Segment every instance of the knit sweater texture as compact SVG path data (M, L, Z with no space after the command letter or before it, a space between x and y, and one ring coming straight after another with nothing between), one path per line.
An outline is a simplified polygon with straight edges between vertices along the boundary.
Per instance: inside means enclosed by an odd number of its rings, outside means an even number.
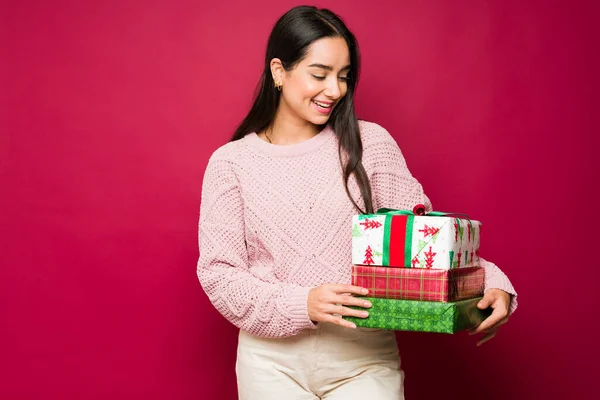
M224 317L241 329L258 336L275 338L295 335L302 330L316 328L308 315L308 294L311 288L327 283L351 283L351 219L357 212L345 191L338 150L338 139L329 125L318 134L305 141L291 145L276 145L265 142L255 133L250 133L242 139L225 144L213 153L206 168L202 189L199 225L199 243L200 255L197 266L198 278L210 301ZM421 185L410 173L397 143L385 129L374 123L359 121L363 146L363 164L371 181L373 208L413 209L416 204L424 204L429 212L432 206ZM510 313L517 308L516 292L506 275L493 263L481 260L485 271L485 290L497 288L512 294ZM352 176L349 185L351 194L358 204L363 204L359 189Z

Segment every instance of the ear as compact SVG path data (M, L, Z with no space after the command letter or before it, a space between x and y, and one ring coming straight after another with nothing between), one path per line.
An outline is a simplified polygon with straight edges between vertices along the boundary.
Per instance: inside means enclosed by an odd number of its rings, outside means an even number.
M277 83L281 85L283 84L283 81L285 69L283 67L281 60L277 58L273 58L270 63L270 67L273 80Z

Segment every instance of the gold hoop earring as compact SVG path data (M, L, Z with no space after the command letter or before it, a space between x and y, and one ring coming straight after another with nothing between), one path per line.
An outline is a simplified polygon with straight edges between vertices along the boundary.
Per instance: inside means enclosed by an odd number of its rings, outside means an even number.
M282 89L282 87L281 83L275 82L274 83L275 87L280 93Z

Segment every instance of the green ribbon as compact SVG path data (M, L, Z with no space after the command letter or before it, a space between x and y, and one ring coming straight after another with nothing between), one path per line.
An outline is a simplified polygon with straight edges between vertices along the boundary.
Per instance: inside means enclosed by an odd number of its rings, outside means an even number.
M392 220L391 222L392 215L386 215L384 224L385 230L384 228L383 247L383 251L382 264L385 266L389 266L390 258L390 242L391 230Z
M407 215L404 249L404 267L411 267L412 240L412 236L414 221L414 215L406 214L401 214L385 213L385 225L383 243L383 254L382 263L385 267L390 265L390 248L391 240L390 242L391 233L392 219L393 215Z
M376 214L393 215L408 215L415 216L416 214L409 210L402 210L386 208L381 208L376 211ZM452 213L444 212L433 211L426 213L421 216L428 216L451 217L455 217L459 216L465 219L470 219L468 215L463 213Z
M405 239L404 260L404 267L412 267L412 262L411 258L412 250L412 239L414 220L414 216L420 216L409 210L402 210L386 208L379 208L375 214L381 215L385 215L385 222L382 265L389 266L390 258L390 240L391 232L392 216L397 215L403 215L407 216ZM432 211L423 215L424 216L449 217L457 218L459 216L468 220L472 228L472 224L468 215L461 213L450 213L444 212Z

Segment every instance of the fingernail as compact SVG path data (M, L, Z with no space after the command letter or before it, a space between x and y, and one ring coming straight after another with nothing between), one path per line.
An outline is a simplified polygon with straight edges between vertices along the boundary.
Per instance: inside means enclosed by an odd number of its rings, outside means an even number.
M363 295L364 294L368 294L368 290L364 288L362 290Z
M369 316L369 313L367 312L361 312L361 316L365 318Z
M372 305L369 301L366 301L363 303L364 307L370 308Z
M483 307L484 305L484 303L483 302L479 302L478 305L479 307Z
M352 329L356 329L356 325L354 324L352 324L351 327Z

